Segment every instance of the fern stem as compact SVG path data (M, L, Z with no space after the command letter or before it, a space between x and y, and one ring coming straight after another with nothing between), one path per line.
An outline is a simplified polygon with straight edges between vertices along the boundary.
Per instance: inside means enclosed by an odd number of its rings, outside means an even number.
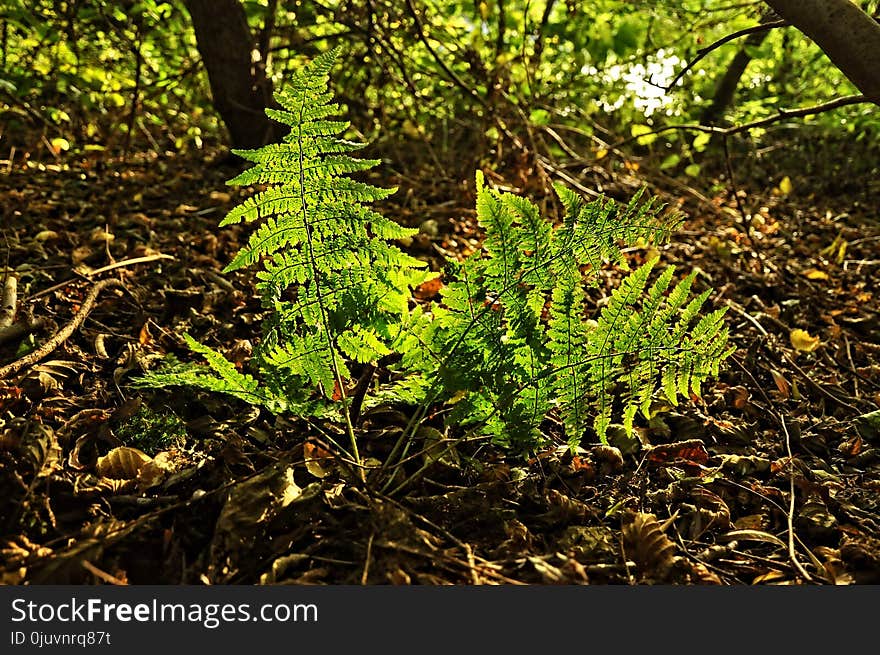
M337 354L335 349L320 281L320 274L314 249L313 229L308 219L308 204L306 200L306 188L304 166L302 119L306 104L305 98L300 106L300 119L297 125L297 139L299 147L298 157L299 163L300 197L303 215L303 223L306 234L306 242L310 263L314 272L315 293L318 302L322 326L326 337L332 371L340 396L340 400L347 433L351 443L351 454L357 465L359 476L362 482L366 482L366 477L358 447L357 440L349 410L349 404L344 385L337 361Z

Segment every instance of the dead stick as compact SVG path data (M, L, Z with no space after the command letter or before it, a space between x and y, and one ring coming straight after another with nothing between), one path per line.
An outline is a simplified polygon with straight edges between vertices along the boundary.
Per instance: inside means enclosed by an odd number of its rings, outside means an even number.
M3 291L0 297L0 328L5 328L11 326L14 322L16 312L17 298L17 279L13 274L8 274L3 284Z
M44 319L34 319L26 322L22 321L5 327L0 327L0 345L19 339L41 328L44 323Z
M92 309L100 293L104 290L111 287L123 287L123 283L116 279L106 279L95 284L85 298L79 310L70 321L40 348L9 364L0 368L0 380L20 371L24 367L32 365L52 352L69 338L82 324Z
M114 263L88 272L76 272L83 279L89 280L93 276L119 268L141 263L145 263L161 259L174 259L174 257L166 254L155 254L141 257L123 260ZM29 302L61 289L78 280L78 277L72 277L59 283L35 293L25 300Z
M159 253L157 254L128 259L113 263L97 269L88 272L87 275L92 276L100 274L118 268L141 263L145 263L161 259L174 259L173 256Z

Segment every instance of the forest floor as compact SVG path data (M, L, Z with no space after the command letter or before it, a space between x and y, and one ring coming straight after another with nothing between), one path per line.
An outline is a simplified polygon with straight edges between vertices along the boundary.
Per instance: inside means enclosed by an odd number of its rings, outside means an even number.
M334 427L266 414L234 401L184 389L146 390L131 386L137 375L171 355L189 358L180 336L184 331L244 363L259 333L261 308L248 274L220 275L245 236L244 229L215 227L244 192L224 185L232 171L205 163L201 155L166 157L144 154L123 162L94 158L12 165L0 171L2 255L18 278L19 316L42 322L28 339L0 344L0 366L16 361L57 333L87 301L86 295L100 280L117 279L123 284L102 288L83 325L47 355L0 380L0 582L15 584L64 583L315 583L319 584L626 583L733 584L880 583L880 413L880 342L880 225L876 212L876 180L854 181L856 192L831 196L792 172L793 185L754 182L739 195L754 217L747 228L726 187L693 189L694 182L648 177L652 189L688 215L683 227L661 251L662 262L700 271L698 286L715 288L710 304L725 307L735 353L702 395L639 424L635 442L618 436L607 446L587 443L574 455L558 442L526 459L509 457L483 442L461 444L442 457L432 457L431 439L443 438L440 418L421 433L423 456L413 459L411 473L427 462L427 471L393 497L347 483L320 436ZM407 177L385 168L381 182L402 187L380 210L423 231L408 247L436 267L478 245L472 180L437 182L428 175ZM405 407L377 406L362 413L358 427L366 461L382 461L408 419ZM633 192L646 174L635 180L615 178L618 196ZM645 248L631 248L626 255L634 266L648 257ZM606 276L609 290L620 272L610 268ZM516 189L521 183L512 175L500 181Z

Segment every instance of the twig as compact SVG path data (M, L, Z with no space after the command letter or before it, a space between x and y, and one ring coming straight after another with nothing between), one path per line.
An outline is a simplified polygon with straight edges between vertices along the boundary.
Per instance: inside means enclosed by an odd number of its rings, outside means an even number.
M366 548L365 564L361 578L361 585L363 586L367 585L369 571L372 554L372 547L375 536L375 532L372 532L369 537Z
M664 89L667 93L672 90L679 81L698 63L710 53L733 40L752 34L770 30L776 28L790 26L789 22L784 20L781 20L752 26L727 35L707 46L698 50L695 58L689 61L686 65L675 77L668 86Z
M860 377L857 371L852 357L850 344L849 340L845 334L844 336L844 340L846 348L846 352L849 363L852 371L856 376L853 380L854 391L854 395L856 399L860 399L858 379Z
M3 379L38 361L48 355L68 339L82 324L92 309L100 293L107 288L116 287L123 287L123 283L116 279L106 279L95 284L89 292L81 305L80 309L70 321L40 348L9 364L0 368L0 379Z
M866 103L874 103L862 94L841 97L821 104L793 109L780 109L777 113L766 118L725 128L692 123L665 126L652 131L625 139L613 145L614 150L642 138L675 130L686 131L694 131L724 136L728 136L763 127L788 118L797 118L827 112L841 107Z
M146 256L118 261L112 264L84 273L76 273L88 281L90 277L115 269L141 263L145 263L161 259L174 259L173 255L159 254ZM27 301L32 301L49 294L64 287L77 280L74 276L68 279L35 293L27 298Z
M473 585L481 585L482 583L477 570L473 550L470 544L465 544L465 551L472 578Z
M727 299L725 304L739 314L748 320L757 328L760 333L766 337L770 336L769 335L765 328L760 324L756 318L752 316L741 306L733 300Z
M795 493L794 470L790 440L790 436L785 421L784 416L780 416L781 423L785 437L785 444L789 462L790 472L790 500L787 514L788 530L788 549L789 557L792 563L806 581L813 582L813 579L800 562L797 557L794 540L794 527L793 527L795 507Z
M7 328L13 325L15 317L17 302L17 278L12 274L8 272L4 282L2 296L0 296L0 330Z
M158 254L122 260L88 272L87 276L93 276L101 274L117 268L164 259L174 259L174 257L170 255L160 253Z
M82 565L83 567L98 578L106 583L118 586L127 586L128 583L100 569L87 560L83 560Z

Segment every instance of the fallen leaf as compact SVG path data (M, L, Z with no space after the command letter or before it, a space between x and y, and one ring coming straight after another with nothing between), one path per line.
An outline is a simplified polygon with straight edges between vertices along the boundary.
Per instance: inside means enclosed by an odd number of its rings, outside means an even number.
M793 190L793 185L791 180L789 176L784 176L780 182L779 185L775 191L777 191L779 195L786 196L790 194Z
M771 369L771 374L779 392L784 399L790 398L791 392L790 385L784 376L779 372L774 369Z
M52 230L44 230L39 232L34 236L34 240L40 242L57 239L60 237L59 233Z
M813 268L803 271L803 275L809 279L814 280L826 280L830 279L829 275L823 271L816 269Z
M653 464L664 464L674 461L681 461L692 464L703 465L707 463L709 456L704 444L698 439L692 439L675 443L659 445L648 449L646 455L647 461Z
M655 572L662 579L672 566L675 559L675 545L663 532L662 528L654 514L640 512L627 517L621 530L623 543L626 555L635 562L640 572L644 575L650 572Z
M62 151L66 151L70 149L70 144L68 140L61 137L56 137L51 140L51 147L54 154L58 154Z
M303 446L305 466L309 473L318 478L323 478L330 473L333 461L331 453L325 449L318 446L311 442L306 441Z
M212 191L209 195L209 199L223 203L229 203L231 200L231 196L229 193L217 191Z
M802 352L814 352L821 344L820 338L812 336L806 331L798 328L791 331L790 336L790 342L795 349Z
M439 276L421 284L413 290L413 295L418 299L426 300L435 297L443 287L443 283Z
M153 459L137 448L121 446L113 449L103 457L98 458L96 465L96 472L103 477L121 480L129 480L137 478L141 470Z

